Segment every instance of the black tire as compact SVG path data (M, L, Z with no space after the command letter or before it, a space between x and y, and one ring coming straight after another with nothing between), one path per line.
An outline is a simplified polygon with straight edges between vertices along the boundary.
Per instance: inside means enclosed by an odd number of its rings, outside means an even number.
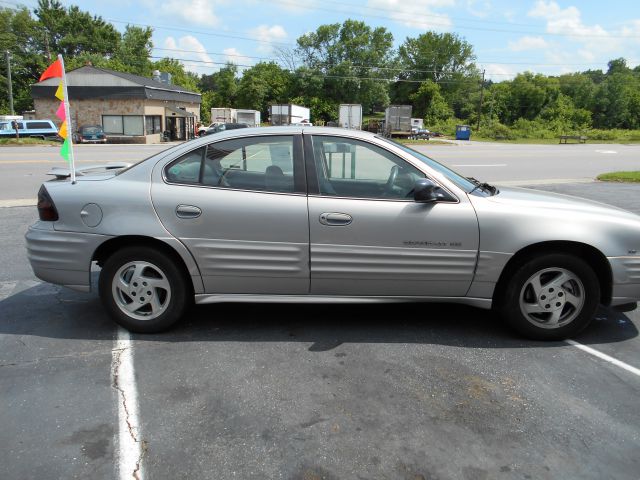
M128 330L137 333L156 333L167 329L178 321L192 302L191 289L188 278L171 257L156 249L146 247L128 247L115 252L105 262L99 277L99 294L104 307L115 322ZM141 274L148 276L140 279L162 282L163 286L153 287L134 284L133 279L129 285L130 291L125 291L122 284L114 287L114 278L123 274L120 270L125 267L124 279L136 266L126 267L133 263L142 267ZM135 309L134 299L142 302L147 293L154 297L160 307L156 311L162 313L154 314L150 299L136 311L132 313L126 313L121 305L131 305ZM148 319L139 317L149 315Z
M556 253L538 256L525 261L507 280L506 286L497 306L499 313L510 326L525 337L536 340L561 340L575 335L587 327L593 318L600 301L600 285L596 275L586 262L577 257L568 254ZM560 289L553 284L565 272L574 277L564 283ZM539 295L534 294L533 278L538 278L543 288L539 290ZM560 312L554 328L552 319L554 310ZM531 309L529 313L522 311L526 308Z

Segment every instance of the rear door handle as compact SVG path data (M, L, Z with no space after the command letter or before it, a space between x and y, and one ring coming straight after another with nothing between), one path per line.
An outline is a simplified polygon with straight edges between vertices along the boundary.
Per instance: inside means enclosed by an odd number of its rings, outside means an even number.
M178 205L176 208L176 216L180 218L189 219L197 218L203 213L199 207L190 205Z
M323 213L319 215L319 220L321 224L331 226L345 226L351 224L353 219L350 215L343 213Z

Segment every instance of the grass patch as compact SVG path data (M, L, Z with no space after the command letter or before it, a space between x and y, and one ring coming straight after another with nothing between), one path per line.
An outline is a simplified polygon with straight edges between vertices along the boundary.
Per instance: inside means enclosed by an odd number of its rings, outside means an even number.
M616 182L636 183L640 183L640 171L623 171L619 172L614 172L602 174L596 178L601 181Z
M4 139L0 139L0 146L21 146L44 145L61 145L61 142L53 140L45 140L34 138L22 138L18 139L14 138L6 138Z

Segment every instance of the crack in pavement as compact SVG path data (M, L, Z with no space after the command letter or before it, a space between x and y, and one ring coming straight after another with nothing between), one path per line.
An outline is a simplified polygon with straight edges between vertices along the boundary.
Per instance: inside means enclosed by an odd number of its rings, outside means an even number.
M122 362L121 358L124 352L130 349L132 347L123 347L125 348L113 349L112 352L113 357L112 372L112 376L113 380L112 385L114 389L118 391L125 414L125 422L130 436L133 441L140 446L140 452L137 459L135 467L131 475L135 480L141 480L139 475L142 461L148 450L148 442L143 439L139 439L137 432L138 427L132 424L130 411L128 406L126 393L120 385L119 378L119 370Z

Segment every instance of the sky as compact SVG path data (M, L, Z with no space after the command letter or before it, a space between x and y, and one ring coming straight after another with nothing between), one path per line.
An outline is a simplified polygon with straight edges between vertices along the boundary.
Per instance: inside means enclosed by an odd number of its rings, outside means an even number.
M342 22L347 19L361 20L373 27L384 26L393 34L396 48L408 37L415 37L428 30L456 33L473 45L479 67L485 70L487 77L497 81L508 79L523 71L557 74L592 69L606 69L609 60L623 56L632 68L640 63L640 0L579 1L551 0L277 0L163 0L80 0L72 1L62 0L65 5L73 4L114 24L121 31L127 23L153 27L154 58L167 56L182 60L186 68L197 73L213 73L228 60L243 67L264 60L278 60L278 49L294 49L296 38L324 24ZM35 6L36 0L9 0L0 2L4 6L18 2L30 8Z

